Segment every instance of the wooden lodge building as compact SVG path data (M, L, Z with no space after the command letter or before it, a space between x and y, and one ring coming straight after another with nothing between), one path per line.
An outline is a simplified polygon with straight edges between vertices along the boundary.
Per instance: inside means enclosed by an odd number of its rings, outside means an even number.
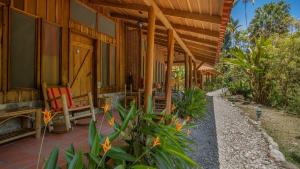
M42 87L43 82L52 85L70 85L73 95L77 96L88 92L92 92L95 105L99 106L99 98L105 95L109 96L122 97L125 90L125 84L131 84L133 92L143 88L145 97L152 95L153 85L159 83L165 89L167 100L167 107L170 106L171 76L171 64L185 65L186 71L186 87L202 84L202 74L198 71L201 66L213 66L218 60L221 46L232 6L233 0L107 0L0 0L0 110L13 105L33 104L43 100Z

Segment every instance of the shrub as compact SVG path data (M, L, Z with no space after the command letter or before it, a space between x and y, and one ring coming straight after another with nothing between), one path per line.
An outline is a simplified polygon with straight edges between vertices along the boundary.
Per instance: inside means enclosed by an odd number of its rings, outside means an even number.
M110 124L115 130L107 136L104 136L97 130L95 122L91 121L89 126L88 143L90 147L90 151L84 155L81 151L76 151L72 144L70 147L65 153L68 169L105 169L109 168L122 169L149 169L158 168L173 169L175 166L179 169L186 169L198 167L198 164L186 155L186 151L190 151L189 147L192 142L188 137L186 133L189 126L186 121L181 122L176 116L173 116L171 122L166 122L164 113L158 114L154 114L151 105L147 112L143 112L142 110L137 110L135 104L132 104L130 110L128 111L118 104L117 110L121 120L121 123L115 122ZM45 169L53 169L57 168L58 150L56 147L53 151L47 161ZM122 138L127 143L122 146L112 145L113 140L118 138ZM111 120L113 116L111 112L105 113L107 119Z
M193 118L199 118L203 117L206 110L206 97L205 92L200 89L196 88L194 89L189 89L185 90L185 92L181 94L181 97L175 97L173 100L174 103L176 107L175 112L179 115L177 116L185 117L189 116Z
M292 98L290 99L288 109L289 112L292 112L297 114L300 115L300 88L296 90L296 92Z
M243 95L245 99L246 98L251 98L251 92L252 92L249 85L246 82L242 81L236 81L238 82L233 82L229 85L228 90L234 95Z

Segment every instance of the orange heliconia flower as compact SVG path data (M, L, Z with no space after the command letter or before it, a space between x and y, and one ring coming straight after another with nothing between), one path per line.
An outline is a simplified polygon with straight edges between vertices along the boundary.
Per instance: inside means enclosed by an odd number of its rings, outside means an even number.
M187 122L189 122L191 119L190 115L189 117L188 115L185 120Z
M180 122L177 122L176 125L176 130L177 132L181 131L181 130L183 126Z
M191 130L189 128L187 131L187 136L190 136L191 134Z
M160 139L161 138L157 137L153 140L153 145L151 146L155 147L160 145L161 143L160 144Z
M109 111L109 107L111 107L107 104L106 103L104 107L103 110L104 108L104 113L107 113Z
M106 153L111 149L111 145L108 137L106 137L104 144L101 144L103 149L104 153Z
M53 116L52 117L51 112L46 109L43 113L43 118L45 125L46 125L52 120Z
M108 122L111 127L113 127L115 123L115 118L113 116Z

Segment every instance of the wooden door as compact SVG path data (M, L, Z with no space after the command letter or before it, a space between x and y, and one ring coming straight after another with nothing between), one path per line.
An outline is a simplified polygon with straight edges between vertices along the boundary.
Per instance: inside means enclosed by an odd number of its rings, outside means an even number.
M73 96L81 96L93 91L93 62L92 62L94 54L93 51L94 47L93 46L93 40L89 38L76 34L72 33L70 38L71 42L70 49L70 60L69 75L70 85L72 90Z

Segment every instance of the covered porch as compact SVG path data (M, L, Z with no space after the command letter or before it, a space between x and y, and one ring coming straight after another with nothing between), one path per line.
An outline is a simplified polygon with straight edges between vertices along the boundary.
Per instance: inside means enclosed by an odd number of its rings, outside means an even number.
M102 116L102 110L106 104L114 105L118 102L127 107L131 101L135 101L140 109L147 110L151 102L158 112L165 110L167 114L171 114L172 106L172 91L176 90L172 70L173 66L184 66L184 82L183 89L202 88L205 79L200 72L203 67L212 67L218 62L220 50L232 6L234 0L214 0L209 3L203 0L192 1L186 0L179 2L175 0L163 1L146 0L142 1L136 0L109 1L101 0L57 0L53 1L41 0L0 0L0 37L1 41L0 64L0 110L4 112L26 108L52 109L54 96L47 101L45 96L49 95L49 91L43 89L44 85L59 87L65 87L71 91L70 96L81 105L90 106L91 110L95 108L97 122ZM28 137L0 145L0 165L6 169L21 168L35 168L34 162L37 156L39 143L42 140ZM64 134L46 133L43 158L56 146L60 146L62 151L71 143L84 151L88 149L87 140L87 126L75 126L74 129ZM0 123L0 136L17 132L29 123L40 120L30 116L30 121L19 117L8 120L0 118L5 124ZM67 100L65 105L60 105L60 114L65 107L69 108L70 100ZM106 122L102 130L104 134L111 132ZM71 129L74 124L67 124L67 130ZM59 157L59 163L63 165L66 163ZM45 129L43 123L37 131ZM76 98L83 95L83 99ZM37 127L31 124L32 129Z

